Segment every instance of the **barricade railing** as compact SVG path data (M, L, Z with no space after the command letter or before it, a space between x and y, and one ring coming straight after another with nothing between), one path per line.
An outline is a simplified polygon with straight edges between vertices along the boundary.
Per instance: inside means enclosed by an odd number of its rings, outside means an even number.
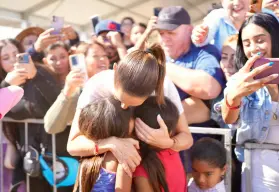
M231 131L230 129L216 128L197 127L196 127L189 127L191 133L197 134L216 135L221 135L223 140L224 146L226 148L227 152L227 168L228 166L226 173L225 180L226 192L231 192L231 171L232 167L231 150L231 139L232 141L231 135Z
M4 190L4 171L3 152L3 148L2 144L3 138L3 122L14 123L23 123L25 131L24 132L25 140L24 147L26 152L28 149L28 124L32 123L33 124L44 124L44 121L41 119L32 119L18 120L14 120L10 118L5 118L0 121L0 140L1 144L0 151L0 192L7 192L5 191ZM52 134L52 152L53 160L52 158L53 164L53 177L54 179L53 192L56 192L57 190L55 179L56 177L56 145L55 134ZM30 178L28 174L26 174L26 192L30 192Z
M226 190L227 192L231 192L231 131L228 129L215 128L195 127L190 127L190 129L191 133L204 134L216 135L220 135L223 136L224 147L226 148L227 152L228 167L225 179ZM42 124L44 123L42 119L32 119L18 120L14 120L9 118L5 118L0 121L0 139L1 143L0 152L0 192L4 192L4 177L3 173L4 175L3 167L4 169L3 154L3 149L2 145L3 137L3 132L2 130L3 126L3 122L20 123L24 123L25 135L25 145L26 152L28 149L28 124L32 123L33 124ZM52 144L53 166L53 176L54 180L56 177L55 172L56 174L56 165L55 167L56 163L56 145L55 134L53 134L52 137ZM28 175L26 175L26 192L30 192L30 179ZM56 192L57 188L55 184L54 183L53 189L54 192Z
M249 143L245 143L244 152L244 159L245 167L244 171L245 177L245 188L246 192L248 192L252 191L252 184L251 180L252 172L252 156L251 154L253 150L258 149L263 149L274 150L279 151L279 145L277 144L267 144Z

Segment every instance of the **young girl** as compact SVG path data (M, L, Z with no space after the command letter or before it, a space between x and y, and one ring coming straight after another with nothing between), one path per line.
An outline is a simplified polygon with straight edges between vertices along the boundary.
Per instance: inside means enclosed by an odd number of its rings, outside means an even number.
M129 109L122 109L119 101L118 101L110 94L94 101L82 109L79 120L79 125L81 133L88 138L97 141L110 137L127 138L130 131L129 126L132 115L132 111ZM81 160L79 171L74 191L77 191L78 187L80 192L88 192L92 191L96 192L107 191L120 191L122 192L131 190L131 179L124 171L121 165L119 165L117 160L111 152L106 152L108 153L98 155L98 148L95 146L95 156L86 158Z
M192 172L193 178L189 182L188 188L188 192L225 192L224 179L223 181L226 170L226 150L219 141L211 138L202 138L195 143L192 148L191 153L191 157L193 173Z
M154 192L162 192L160 191L169 192L183 192L187 191L187 187L186 178L182 163L179 156L179 153L170 149L160 150L160 149L147 144L143 142L140 142L140 152L142 159L141 165L137 167L134 173L134 180L135 190L138 192ZM169 133L170 135L175 132L175 128L177 124L179 116L178 111L175 105L165 96L165 103L159 106L156 101L156 97L151 96L140 106L135 109L135 117L139 118L145 123L149 126L157 129L160 127L156 119L162 118L164 121L167 127L165 131Z

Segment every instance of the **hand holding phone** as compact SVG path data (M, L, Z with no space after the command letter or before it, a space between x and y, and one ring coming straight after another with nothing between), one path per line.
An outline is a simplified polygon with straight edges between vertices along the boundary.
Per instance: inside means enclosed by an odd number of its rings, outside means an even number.
M34 64L30 56L26 53L21 53L23 54L18 54L17 57L17 62L14 66L14 67L17 71L19 69L26 72L28 75L27 74L28 79L33 79L35 76L37 72L37 69Z
M75 55L71 55L69 56L71 69L73 70L78 69L83 73L85 74L85 79L88 79L87 74L87 70L85 60L85 56L82 54L73 54Z
M155 7L154 9L153 7L154 16L158 17L159 14L162 9L161 7Z
M95 32L96 25L99 23L100 19L101 18L97 15L95 15L91 17L92 24L93 28L93 32Z

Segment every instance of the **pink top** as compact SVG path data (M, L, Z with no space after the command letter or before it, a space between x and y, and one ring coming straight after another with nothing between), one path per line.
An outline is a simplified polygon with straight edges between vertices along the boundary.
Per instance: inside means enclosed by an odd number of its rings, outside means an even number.
M19 102L22 97L24 93L24 90L21 88L17 86L11 86L4 88L0 89L0 119L2 119L6 114L12 108Z
M168 186L170 192L187 192L187 182L185 172L178 152L176 152L170 149L166 149L159 152L157 154L159 158L164 166L165 170L166 178ZM136 168L133 177L143 177L148 178L147 172L145 170L142 165L141 165Z

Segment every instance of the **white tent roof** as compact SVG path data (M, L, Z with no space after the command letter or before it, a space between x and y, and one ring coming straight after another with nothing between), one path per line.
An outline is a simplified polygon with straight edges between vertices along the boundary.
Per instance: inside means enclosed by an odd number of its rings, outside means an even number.
M147 23L149 17L153 15L153 7L162 7L172 5L182 5L189 13L191 15L192 23L197 23L203 18L204 18L210 8L212 3L217 3L221 0L0 0L0 25L21 28L31 25L46 28L50 27L50 19L52 15L63 16L66 22L73 25L78 31L82 31L91 32L92 30L90 18L93 15L98 14L103 19L112 19L119 22L124 16L130 16L134 18L136 22L142 22Z

